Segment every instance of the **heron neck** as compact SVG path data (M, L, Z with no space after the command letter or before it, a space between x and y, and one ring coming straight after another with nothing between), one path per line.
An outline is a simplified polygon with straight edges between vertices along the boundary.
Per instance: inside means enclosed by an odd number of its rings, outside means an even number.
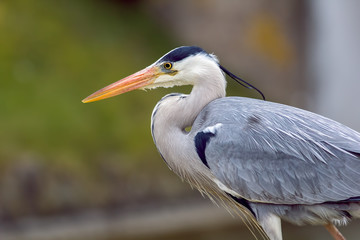
M226 93L225 91L226 83L224 79L225 84L217 83L219 84L204 84L194 85L193 89L184 102L183 111L183 118L181 122L179 120L179 125L178 127L182 128L192 126L196 118L203 108L209 103L214 100L218 98L225 97Z
M226 83L224 77L221 72L217 79L222 81L210 84L207 84L205 80L203 84L195 84L190 94L188 95L170 95L161 100L155 108L154 111L152 121L152 133L154 141L160 153L171 169L172 169L179 175L185 179L189 171L194 171L198 161L198 157L194 145L193 135L185 131L185 128L191 126L202 109L209 103L214 100L225 96ZM187 166L192 166L192 169L187 169Z

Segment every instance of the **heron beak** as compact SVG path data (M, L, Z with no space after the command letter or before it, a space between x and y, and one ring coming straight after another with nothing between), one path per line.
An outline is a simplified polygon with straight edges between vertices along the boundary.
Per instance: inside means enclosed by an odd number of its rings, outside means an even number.
M84 103L92 102L108 98L130 91L149 85L153 83L160 72L158 66L150 66L142 70L120 80L109 85L99 90L82 100L83 104Z

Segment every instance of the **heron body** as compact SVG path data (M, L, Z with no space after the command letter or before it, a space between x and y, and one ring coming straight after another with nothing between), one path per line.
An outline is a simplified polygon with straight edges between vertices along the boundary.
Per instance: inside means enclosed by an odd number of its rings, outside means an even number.
M159 152L166 163L174 172L200 191L231 210L236 209L255 219L270 240L282 239L280 218L295 224L316 224L325 225L335 239L344 239L333 225L344 225L354 218L360 218L360 134L344 125L314 113L281 104L255 99L240 97L225 97L226 82L222 67L215 56L197 47L181 47L170 51L153 64L143 70L106 87L89 96L84 102L99 100L139 88L169 87L179 85L194 85L190 94L170 94L162 98L155 107L152 114L151 123L152 136ZM184 130L191 126L191 131Z

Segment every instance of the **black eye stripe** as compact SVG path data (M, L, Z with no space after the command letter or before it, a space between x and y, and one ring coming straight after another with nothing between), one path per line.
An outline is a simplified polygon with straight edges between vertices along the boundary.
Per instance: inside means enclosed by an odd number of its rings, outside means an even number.
M194 46L182 46L184 47L180 47L173 50L168 53L160 59L159 58L159 62L176 62L181 60L189 56L199 54L197 53L202 53L207 55L209 54L202 49L202 48Z

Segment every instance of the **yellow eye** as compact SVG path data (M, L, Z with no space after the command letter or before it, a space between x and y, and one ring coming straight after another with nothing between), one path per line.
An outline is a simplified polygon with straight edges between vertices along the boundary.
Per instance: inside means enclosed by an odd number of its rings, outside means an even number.
M170 70L172 67L172 63L170 62L165 62L163 65L166 70Z

